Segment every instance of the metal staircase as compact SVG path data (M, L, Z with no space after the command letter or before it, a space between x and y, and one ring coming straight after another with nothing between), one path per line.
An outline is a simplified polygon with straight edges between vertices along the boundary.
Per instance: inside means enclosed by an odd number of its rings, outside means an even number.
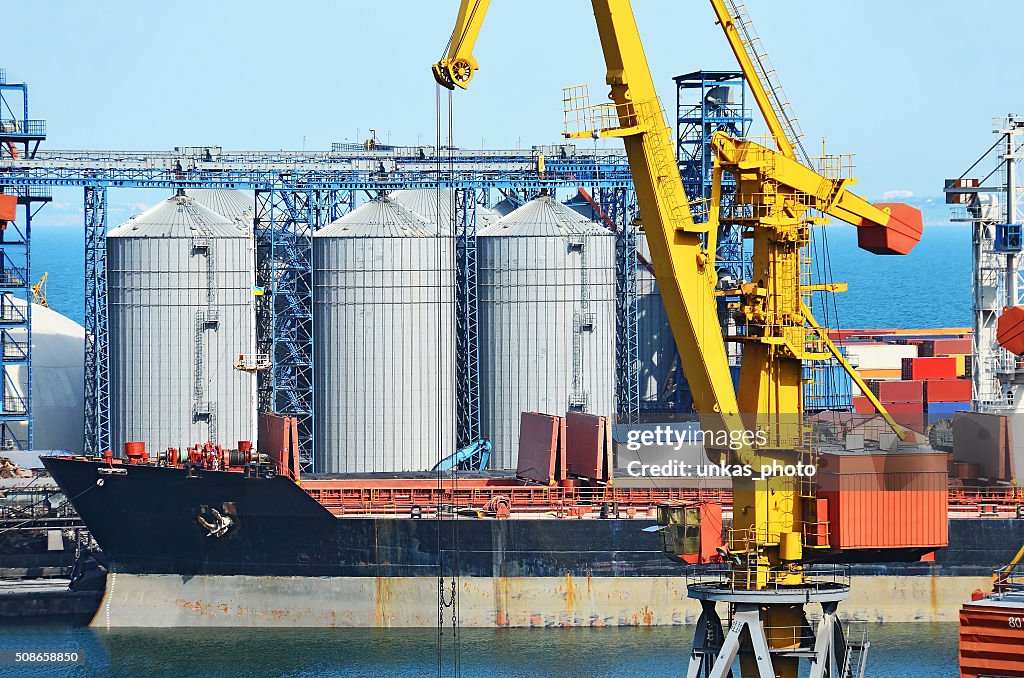
M800 160L810 167L810 159L803 145L803 133L795 116L791 105L786 96L776 71L769 59L767 53L748 16L744 3L733 0L724 0L727 8L735 20L736 26L761 82L766 90L771 104Z

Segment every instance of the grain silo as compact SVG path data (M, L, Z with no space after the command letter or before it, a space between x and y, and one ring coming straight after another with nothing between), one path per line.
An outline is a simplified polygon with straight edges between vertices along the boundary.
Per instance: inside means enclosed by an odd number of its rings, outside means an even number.
M256 203L252 194L244 191L231 189L189 189L187 193L196 203L231 221L237 222L243 225L248 229L252 228L256 210Z
M516 468L520 414L531 410L560 415L572 410L604 415L614 415L615 359L615 237L608 230L585 218L550 197L542 196L523 205L479 233L480 362L482 430L494 442L493 468L501 469Z
M455 224L453 218L453 206L457 198L455 189L408 189L396 191L390 194L391 199L423 217L428 221L437 224L442 232L455 233ZM478 204L475 208L478 231L499 219L499 214Z
M153 451L211 441L233 448L239 440L255 440L255 374L235 367L250 360L254 351L252 243L245 229L179 193L136 216L107 234L111 426L111 443L119 452L126 441L143 441Z
M454 453L455 426L453 238L437 236L437 226L392 200L379 196L318 231L313 237L314 417L314 464L317 472L332 473L429 470L441 457Z

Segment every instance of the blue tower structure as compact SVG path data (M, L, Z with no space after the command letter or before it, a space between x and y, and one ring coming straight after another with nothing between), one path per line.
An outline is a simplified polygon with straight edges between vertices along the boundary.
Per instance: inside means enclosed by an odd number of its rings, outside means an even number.
M677 158L686 194L694 207L694 221L706 221L712 186L714 158L710 143L713 134L720 130L737 137L747 136L752 120L746 107L746 84L742 73L737 71L701 71L676 76L677 98L676 106ZM721 286L727 288L750 276L750 257L744 246L743 229L734 225L724 225L719 228L716 252L716 266ZM678 412L689 412L693 402L676 358L674 377L676 387L673 408ZM720 204L723 215L732 209L736 181L726 173L723 177ZM723 321L728 300L723 297L721 311Z
M18 208L16 218L0 229L0 450L27 450L33 448L32 371L32 313L30 237L32 219L52 195L50 188L6 185L0 179L0 192L17 196ZM29 119L29 95L27 83L7 83L6 71L0 69L0 159L33 159L39 146L46 136L45 121Z

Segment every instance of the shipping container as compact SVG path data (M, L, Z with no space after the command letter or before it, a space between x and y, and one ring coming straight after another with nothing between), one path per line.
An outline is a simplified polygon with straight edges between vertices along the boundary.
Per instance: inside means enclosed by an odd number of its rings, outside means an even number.
M844 345L851 363L860 370L867 370L890 369L897 370L901 369L903 358L912 358L918 356L917 347L910 345L900 345L888 343L849 343Z
M902 376L903 380L934 379L955 379L957 367L955 359L950 357L925 357L921 358L907 358L902 361Z
M925 398L929 405L930 410L933 403L951 403L970 402L972 395L972 382L967 379L957 379L953 380L930 380L925 383Z
M810 411L835 410L849 411L852 407L853 385L851 377L841 365L835 363L811 365L805 364L803 369L805 410Z
M919 356L925 357L966 355L971 353L973 349L971 338L964 338L962 339L938 339L928 340L922 343L919 349Z
M868 384L874 394L884 403L915 403L922 402L924 397L923 380L894 380L890 381L874 380Z
M862 379L891 380L898 380L902 378L902 368L896 369L859 369L857 370Z
M971 408L971 402L940 402L936 403L927 403L927 423L931 425L941 420L952 420L956 412L969 412Z
M856 396L852 398L852 403L855 413L862 414L867 414L874 413L875 409L868 398L865 396Z
M926 411L951 415L956 412L963 412L970 411L971 405L971 401L963 401L961 402L941 402L927 403L925 407Z
M885 453L831 453L822 455L818 467L818 498L828 500L830 543L833 550L909 548L937 548L948 544L947 476L947 454L931 452Z
M916 432L924 432L925 424L925 412L923 403L882 403L886 410L897 423Z

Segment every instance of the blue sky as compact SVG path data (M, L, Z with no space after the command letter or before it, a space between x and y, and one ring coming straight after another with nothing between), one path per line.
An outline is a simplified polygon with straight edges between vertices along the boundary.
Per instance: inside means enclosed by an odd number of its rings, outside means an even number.
M40 0L6 4L4 64L9 80L30 82L34 117L48 119L49 148L168 149L176 145L216 145L239 150L322 148L373 129L395 143L433 142L435 88L428 69L447 42L458 0L350 2L229 0L138 2ZM890 191L910 191L916 196L939 195L944 177L958 175L992 142L991 117L1024 110L1024 91L1013 76L1020 63L1013 32L1024 16L1024 2L873 0L847 3L804 0L747 0L748 8L814 150L825 135L831 152L855 152L860 192L875 199ZM587 82L595 99L603 89L604 66L589 4L583 1L494 0L476 53L482 66L470 92L457 92L455 142L463 147L511 147L556 141L561 130L561 86ZM635 0L634 5L654 75L667 108L675 102L671 76L692 70L733 68L735 63L706 0Z

